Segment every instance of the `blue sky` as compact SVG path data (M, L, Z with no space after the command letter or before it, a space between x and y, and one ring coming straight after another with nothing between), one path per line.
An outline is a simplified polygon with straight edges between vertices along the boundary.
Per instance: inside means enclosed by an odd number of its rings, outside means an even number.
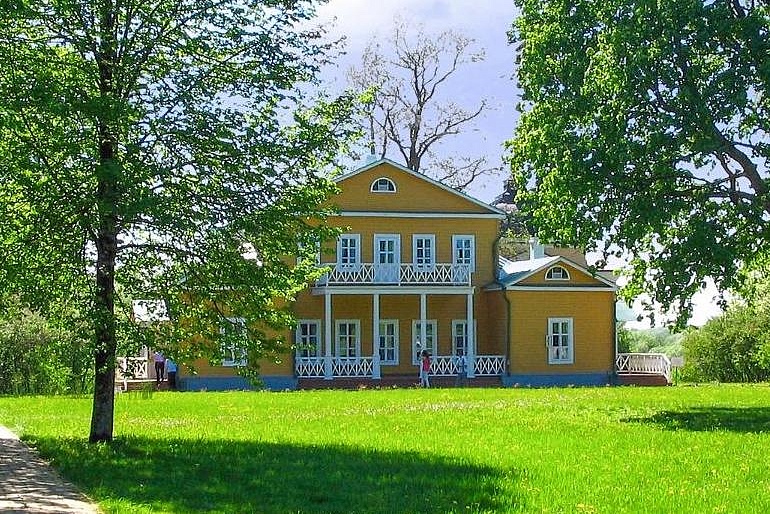
M346 54L334 69L328 71L328 80L341 89L346 84L345 74L350 67L359 63L363 50L373 35L385 37L393 24L394 16L400 16L423 25L426 32L435 33L448 29L456 30L477 41L477 46L485 50L486 57L483 62L469 64L459 70L442 92L459 104L470 108L478 106L482 98L487 98L490 107L476 125L477 131L456 136L444 146L447 154L486 155L491 163L500 164L504 141L512 136L515 123L515 106L518 94L514 79L514 47L507 42L507 33L517 12L512 1L490 0L435 0L429 1L401 0L331 0L319 8L319 18L324 21L337 18L331 35L346 37ZM466 192L488 203L502 191L503 174L474 183ZM398 155L389 155L393 160L401 161Z

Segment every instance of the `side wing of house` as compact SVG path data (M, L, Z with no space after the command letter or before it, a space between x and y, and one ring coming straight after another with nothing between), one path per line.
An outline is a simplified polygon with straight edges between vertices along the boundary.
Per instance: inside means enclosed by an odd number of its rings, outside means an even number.
M615 352L615 286L613 282L599 275L593 275L586 269L563 257L557 256L513 263L502 280L505 299L509 308L509 334L510 376L504 379L508 384L551 385L575 385L605 384L610 381L614 370Z

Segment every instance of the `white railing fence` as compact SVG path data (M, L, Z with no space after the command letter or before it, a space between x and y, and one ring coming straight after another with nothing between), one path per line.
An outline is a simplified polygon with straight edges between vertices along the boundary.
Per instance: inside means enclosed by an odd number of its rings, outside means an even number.
M332 377L373 377L374 366L372 357L348 358L339 358L333 357L331 361ZM475 376L492 376L504 374L506 362L504 355L477 355L475 359ZM302 357L295 360L295 373L298 378L325 378L325 357ZM435 376L455 376L458 372L458 359L454 356L432 356L431 361L431 368L430 375Z
M506 358L502 355L478 355L475 360L475 376L487 376L502 375L506 370Z
M395 264L385 264L365 263L354 265L336 265L332 263L326 265L332 269L317 281L319 285L379 284L422 284L445 285L471 285L471 273L468 265L452 264L435 264L431 266L419 266L409 263Z
M324 377L324 359L315 357L303 357L301 358L297 358L295 362L295 372L298 377L319 378Z
M332 374L336 377L369 377L373 376L373 372L372 357L361 357L359 358L337 358L332 361Z
M629 374L633 373L648 374L656 374L665 376L667 381L671 383L671 371L672 367L669 359L665 354L657 353L619 353L616 359L616 372L619 374Z
M120 380L131 379L150 379L148 369L148 359L145 357L118 357L117 360L116 378Z

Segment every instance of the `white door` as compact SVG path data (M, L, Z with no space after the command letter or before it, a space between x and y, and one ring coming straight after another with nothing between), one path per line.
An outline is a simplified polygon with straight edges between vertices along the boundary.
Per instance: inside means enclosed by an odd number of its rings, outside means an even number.
M400 237L397 235L375 235L374 241L375 271L375 281L381 283L399 283L400 259Z

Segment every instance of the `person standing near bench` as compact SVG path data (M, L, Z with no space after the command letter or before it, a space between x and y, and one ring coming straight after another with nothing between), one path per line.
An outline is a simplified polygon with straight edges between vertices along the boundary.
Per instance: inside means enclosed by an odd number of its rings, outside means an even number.
M162 352L158 350L156 350L153 355L155 373L156 375L156 386L157 388L164 379L165 363L165 358Z
M175 391L177 388L176 380L177 372L177 366L175 362L170 358L166 358L165 363L165 371L167 376L169 388L170 390Z

